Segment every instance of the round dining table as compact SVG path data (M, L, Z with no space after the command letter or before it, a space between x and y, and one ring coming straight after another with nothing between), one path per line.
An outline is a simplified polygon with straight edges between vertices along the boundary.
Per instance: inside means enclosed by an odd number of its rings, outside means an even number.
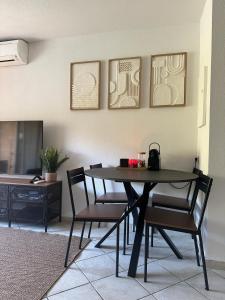
M169 183L190 182L195 181L199 176L191 172L187 172L176 170L163 169L156 171L146 169L114 167L109 167L107 168L98 168L85 171L85 175L90 177L114 181L123 183L128 199L128 209L118 223L117 222L95 246L99 248L104 241L128 215L130 213L132 213L136 227L134 242L128 271L128 275L135 278L137 268L143 233L145 212L148 204L149 196L150 191L159 183ZM182 255L164 230L160 229L159 232L175 254L180 259L182 259ZM134 182L143 184L143 191L141 195L137 193L132 185Z

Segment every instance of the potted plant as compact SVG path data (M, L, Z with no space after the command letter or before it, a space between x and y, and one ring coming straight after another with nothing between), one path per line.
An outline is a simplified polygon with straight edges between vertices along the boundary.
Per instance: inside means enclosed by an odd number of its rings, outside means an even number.
M44 168L47 172L45 174L45 180L48 182L56 181L57 179L57 174L56 172L61 165L67 160L70 158L66 156L62 158L60 157L61 155L59 151L55 148L51 146L52 147L47 147L46 149L42 150L40 157Z

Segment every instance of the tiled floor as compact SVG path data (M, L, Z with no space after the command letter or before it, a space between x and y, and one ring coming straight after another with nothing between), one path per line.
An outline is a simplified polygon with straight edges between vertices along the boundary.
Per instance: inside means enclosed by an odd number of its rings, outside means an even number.
M132 246L128 246L127 255L123 256L121 250L120 257L120 278L115 278L115 236L114 234L107 239L102 248L98 249L94 247L97 242L103 234L108 230L103 225L100 229L94 228L92 232L92 241L71 266L58 281L47 294L45 300L127 300L136 300L140 299L147 300L174 300L178 299L187 300L202 300L206 299L217 300L221 300L225 299L225 271L212 270L208 270L210 289L208 293L204 288L204 281L201 267L197 267L194 250L194 243L190 236L178 233L168 233L184 255L184 260L178 260L167 246L160 236L156 233L155 242L155 247L150 249L150 257L148 267L148 281L146 284L143 279L143 248L141 251L136 279L127 276L127 274ZM52 224L49 228L49 233L56 233L68 235L69 224L65 222L60 224ZM24 225L18 226L23 229L30 229L43 232L43 228ZM77 224L74 234L79 236L81 227Z

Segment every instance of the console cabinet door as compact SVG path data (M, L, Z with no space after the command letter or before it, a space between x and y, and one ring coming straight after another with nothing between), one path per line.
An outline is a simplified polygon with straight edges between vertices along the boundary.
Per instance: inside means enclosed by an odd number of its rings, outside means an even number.
M11 185L9 189L10 195L10 220L14 222L32 222L35 224L44 224L45 217L44 219L45 212L44 210L45 196L46 189L39 187L16 185Z

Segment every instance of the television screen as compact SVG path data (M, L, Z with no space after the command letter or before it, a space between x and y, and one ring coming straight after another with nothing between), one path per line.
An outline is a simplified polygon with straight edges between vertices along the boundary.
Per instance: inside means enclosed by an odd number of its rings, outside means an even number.
M0 174L21 175L41 175L42 171L40 156L40 153L43 146L43 121L0 121Z

